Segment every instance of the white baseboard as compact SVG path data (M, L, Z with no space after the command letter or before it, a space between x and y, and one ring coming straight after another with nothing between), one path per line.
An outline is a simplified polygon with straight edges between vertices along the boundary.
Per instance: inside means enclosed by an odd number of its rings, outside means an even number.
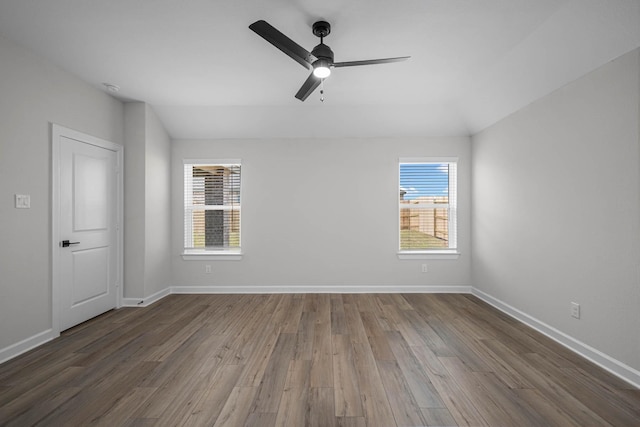
M294 293L471 293L471 286L417 286L371 285L316 285L312 286L290 285L284 286L175 286L171 287L171 294L271 294Z
M531 316L513 307L506 303L483 292L475 288L472 288L472 294L506 314L525 324L599 366L637 388L640 388L640 372L629 366L594 348Z
M59 336L59 333L54 332L53 329L49 329L33 336L0 350L0 364L43 344Z
M171 288L166 288L164 289L144 298L122 298L122 307L146 307L171 294Z

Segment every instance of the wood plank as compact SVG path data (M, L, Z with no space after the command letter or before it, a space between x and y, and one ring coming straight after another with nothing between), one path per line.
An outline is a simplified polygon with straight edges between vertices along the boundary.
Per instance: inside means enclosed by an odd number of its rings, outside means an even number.
M450 413L458 425L463 426L484 426L488 424L482 417L463 389L451 377L439 358L426 346L410 347L420 364L437 391L440 398L445 404Z
M258 388L251 412L272 413L277 413L280 401L289 370L290 362L292 358L295 342L295 334L280 334L272 353L264 375Z
M496 426L519 425L511 418L510 414L495 401L495 397L488 395L480 383L472 374L468 367L457 357L439 357L439 359L459 387L468 397L472 404L489 426Z
M94 424L100 421L103 415L109 412L112 407L118 404L125 395L132 389L138 386L143 378L156 367L157 362L140 362L136 364L128 366L128 373L122 377L121 381L110 383L108 387L102 388L89 388L68 400L54 411L41 420L41 425L73 425ZM69 411L72 411L70 416Z
M592 394L597 395L603 400L609 402L621 410L626 412L640 420L640 395L636 394L626 393L624 389L616 389L614 384L618 384L618 387L629 387L629 385L621 382L617 378L610 379L611 374L605 375L593 375L591 370L587 372L580 368L570 369L562 369L578 383L590 390Z
M344 335L333 335L333 383L335 406L335 415L341 417L363 416L363 411L360 396L360 392L358 380L353 358L353 354L349 337Z
M49 396L17 414L8 417L6 412L3 412L0 408L0 425L8 427L18 427L35 425L62 405L69 400L75 397L83 389L79 388L58 388L52 392Z
M538 354L529 354L525 356L528 362L535 368L543 371L554 377L562 388L581 402L592 411L608 422L613 425L636 425L640 424L640 415L638 415L639 408L629 408L625 405L620 405L616 398L609 393L607 389L598 387L597 391L577 376L575 370L558 368L550 361Z
M401 333L403 337L410 345L415 346L424 345L425 343L421 335L407 320L405 316L405 312L396 306L388 305L384 307L387 320L391 322L392 326L392 330L395 330Z
M513 391L516 394L539 414L547 420L549 426L565 427L580 427L582 426L560 407L544 396L536 389L517 389Z
M364 417L336 417L336 427L367 427L366 421Z
M273 413L255 412L251 412L248 416L244 423L244 426L249 427L275 427L276 423L277 414Z
M426 425L506 425L589 426L640 425L640 391L544 336L470 295L424 294L298 294L244 295L171 295L149 307L114 310L62 333L61 337L0 365L0 425L112 425L135 426L166 425L280 425L395 426L407 423Z
M16 398L12 400L9 400L0 407L0 425L11 424L18 426L36 422L47 416L59 406L65 403L76 396L82 389L78 387L60 387L61 384L65 384L79 371L83 369L79 367L69 367L45 382L42 382L29 391L29 400Z
M311 360L295 360L291 360L288 374L277 415L275 425L281 427L309 425L307 418L309 414L309 392Z
M477 358L483 362L488 372L492 372L499 376L501 380L511 388L532 388L529 382L506 362L485 346L482 342L475 339L463 329L463 330L458 329L459 327L455 325L451 325L450 330Z
M395 423L389 402L374 358L370 346L366 343L352 343L353 356L360 388L361 398L364 414L368 426L393 426Z
M345 311L336 311L338 312L331 311L331 335L344 335L348 334L348 331L346 325Z
M310 427L330 427L335 426L336 422L334 405L333 390L330 388L312 388L309 391L308 401L309 408L309 412L306 425Z
M339 294L333 293L331 294L330 295L330 309L333 313L334 312L344 311L343 294Z
M348 334L344 309L344 305L341 296L332 294L331 297L331 335L344 335Z
M356 307L359 312L376 312L376 305L373 300L372 295L368 294L357 294L354 299Z
M462 361L473 371L478 371L491 372L491 369L478 354L456 335L454 330L445 322L435 319L430 319L429 324L442 339L446 343L448 348Z
M262 296L260 304L254 306L250 304L251 310L244 313L244 321L235 324L232 330L228 330L227 335L230 341L228 353L227 351L222 363L231 364L245 364L253 353L253 348L259 340L255 337L260 337L264 330L269 324L265 319L271 319L274 311L280 300L280 295L271 295L267 296Z
M243 426L246 419L247 419L251 405L255 397L257 389L256 387L234 387L225 403L220 414L216 420L214 427L228 427Z
M284 389L276 418L275 425L279 427L300 426L304 426L309 425L308 414L308 402L310 389L306 387L292 387Z
M368 343L368 338L365 330L363 324L362 319L360 313L355 305L351 304L344 304L345 316L347 327L348 335L350 336L352 343Z
M48 378L54 381L58 380L65 382L65 386L73 388L74 384L66 384L66 382L87 371L82 367L74 366L74 361L81 357L72 353L61 358L51 360L51 366L43 366L39 369L34 367L32 372L22 380L20 377L14 377L10 384L3 388L0 398L0 408L4 408L9 403L25 395L31 396L38 391L43 385L43 379ZM61 372L73 372L74 376L60 378L59 376Z
M237 376L232 376L237 372L239 365L222 365L218 359L205 359L200 366L196 365L197 372L171 384L163 386L164 395L168 397L164 402L164 409L160 408L160 414L157 418L167 425L176 425L181 423L184 419L189 417L193 408L198 405L203 397L212 386L211 382L219 378L221 374L225 372L222 368L229 367L235 368L230 376L234 380L233 384L226 384L229 392L232 385L237 383ZM218 410L220 410L222 405L220 404Z
M293 358L297 360L311 360L313 356L313 347L315 330L316 316L316 312L303 311L301 317L297 330L295 348Z
M471 374L480 386L485 389L487 394L490 395L493 402L497 402L498 406L506 412L513 421L514 425L527 425L544 427L549 425L549 420L546 419L524 401L509 387L502 382L498 378L494 373L479 372L475 372Z
M385 332L380 326L376 314L372 312L361 312L360 314L361 320L375 359L378 360L395 360L395 357L389 346Z
M285 387L290 388L310 388L310 381L311 361L307 360L300 360L292 359L290 363L289 369L285 383Z
M421 426L427 424L422 417L420 409L415 401L404 376L396 361L378 361L377 363L380 374L396 423L403 426Z
M392 302L391 306L392 305L403 311L407 311L414 310L413 305L409 301L414 299L415 294L401 294L393 293L388 295Z
M437 426L442 427L446 426L451 427L455 427L459 426L447 408L421 408L422 416L426 423L426 426Z
M304 304L303 300L299 298L295 298L293 294L286 294L281 296L281 298L275 310L271 319L271 323L277 325L282 331L282 333L288 333L295 334L297 331Z
M279 327L270 323L260 336L253 338L257 342L245 363L243 371L238 383L239 386L259 386L264 374L281 331Z
M123 423L123 427L152 427L157 425L159 420L155 419L150 419L136 418L134 419L129 419L124 425Z
M313 349L311 363L311 373L310 386L313 388L333 387L333 372L332 374L333 364L331 338L331 327L330 314L327 310L325 314L317 313L316 321L314 331Z
M122 425L132 416L134 412L150 398L156 390L156 388L135 387L124 396L112 407L100 417L95 424L97 426L111 427L112 426Z
M607 426L610 424L561 387L557 377L551 373L535 368L526 358L527 355L518 355L498 341L493 340L489 340L484 343L491 348L493 352L497 354L510 363L536 390L544 390L545 396L555 405L559 405L568 415L580 425Z
M413 329L422 340L422 342L417 345L425 345L431 349L436 355L446 357L455 355L453 351L429 324L427 320L420 315L416 310L402 312L407 322L407 326Z
M420 408L444 408L444 403L425 372L402 336L399 332L387 332L387 337L400 369L406 379L409 388L413 397Z
M205 382L200 390L200 397L183 419L182 424L187 425L213 425L220 414L228 398L231 394L237 382L243 368L241 365L223 365L215 373L212 377Z

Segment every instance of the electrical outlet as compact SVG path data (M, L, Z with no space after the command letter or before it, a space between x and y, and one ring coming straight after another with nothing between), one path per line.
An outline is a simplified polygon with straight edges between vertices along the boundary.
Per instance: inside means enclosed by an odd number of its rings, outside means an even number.
M206 265L205 268L205 273L210 274L208 273L212 273L212 270L211 265Z
M422 263L421 268L422 273L427 273L428 271L428 266L427 264L423 264Z
M581 318L580 317L580 306L579 304L575 302L571 302L571 316L577 319Z
M25 195L15 194L15 208L22 209L29 209L30 207L30 195Z

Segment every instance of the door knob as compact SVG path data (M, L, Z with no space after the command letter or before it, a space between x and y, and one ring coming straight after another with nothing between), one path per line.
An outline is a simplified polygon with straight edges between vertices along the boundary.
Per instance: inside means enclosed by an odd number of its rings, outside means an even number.
M62 246L60 247L69 247L71 245L80 244L80 242L71 242L68 240L63 240L60 245Z

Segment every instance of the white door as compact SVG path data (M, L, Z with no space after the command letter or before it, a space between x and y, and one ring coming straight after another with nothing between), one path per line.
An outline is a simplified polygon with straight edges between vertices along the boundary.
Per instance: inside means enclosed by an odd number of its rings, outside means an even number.
M117 293L119 284L118 203L118 153L112 149L95 144L99 140L62 128L61 132L53 134L58 144L58 168L59 190L58 199L57 258L57 278L55 282L54 309L57 298L59 317L59 331L65 330L116 307L118 302Z

